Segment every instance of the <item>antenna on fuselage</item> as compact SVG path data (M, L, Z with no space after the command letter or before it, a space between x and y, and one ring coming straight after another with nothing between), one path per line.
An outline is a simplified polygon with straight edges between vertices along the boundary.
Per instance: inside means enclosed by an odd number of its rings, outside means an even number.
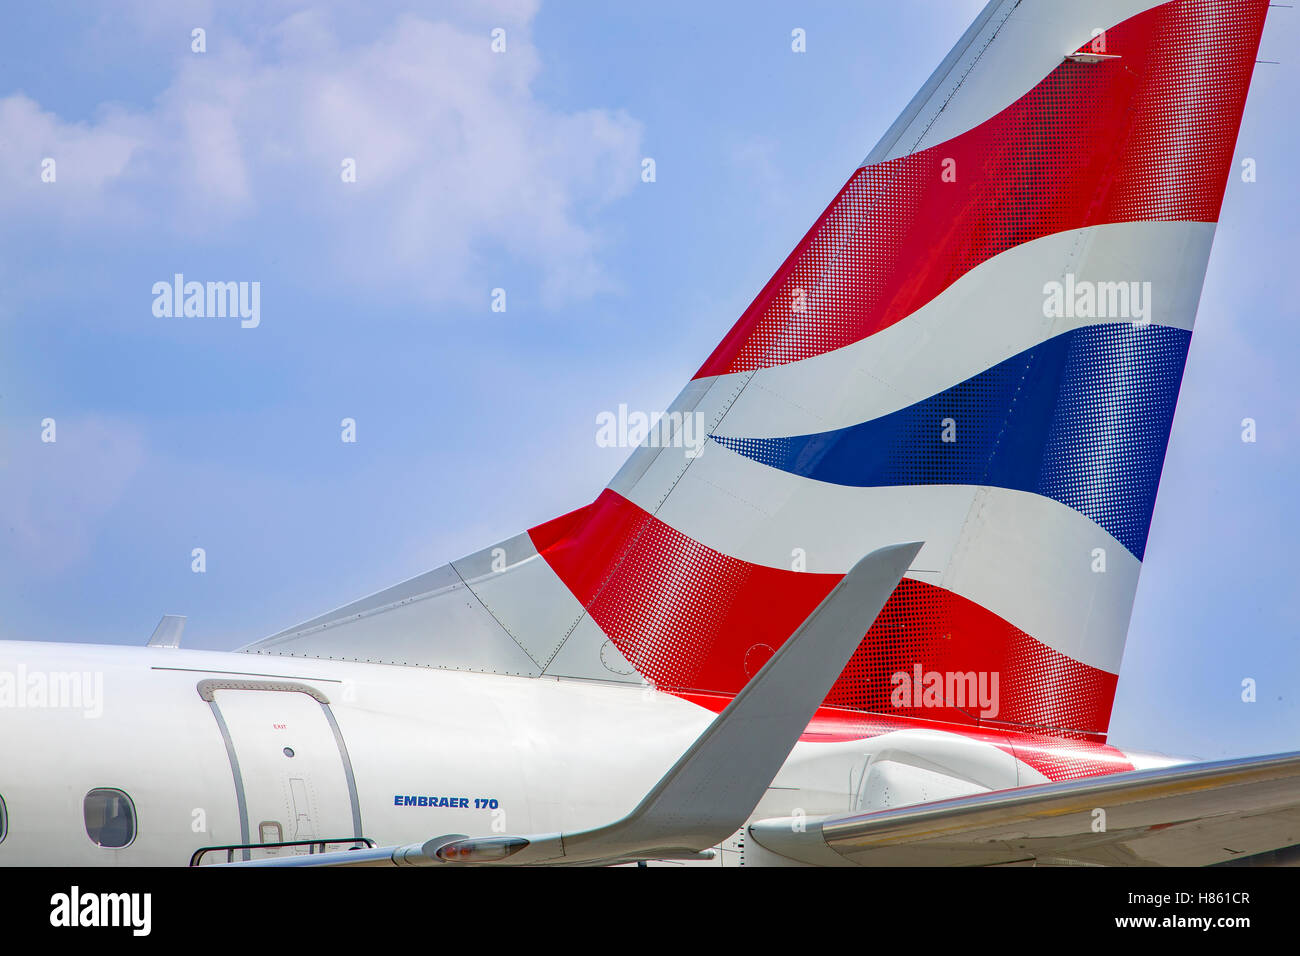
M186 616L169 614L163 616L149 640L147 646L152 647L161 647L176 648L180 645L186 621Z

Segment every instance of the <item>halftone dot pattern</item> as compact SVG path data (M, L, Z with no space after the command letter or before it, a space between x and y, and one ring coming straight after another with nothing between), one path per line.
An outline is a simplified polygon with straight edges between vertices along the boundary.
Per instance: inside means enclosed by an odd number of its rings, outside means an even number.
M1037 770L1053 782L1131 771L1135 768L1127 756L1117 749L1066 735L1043 736L1018 734L1010 737L1011 746L1009 750L1015 757Z
M718 553L678 533L662 522L650 522L616 572L610 576L586 608L627 660L658 685L676 685L688 675L697 675L703 670L716 638L726 630L726 624L755 567ZM668 555L672 560L657 560Z
M758 643L778 649L842 576L791 571L753 564L716 552L670 527L608 489L592 505L529 532L543 557L638 672L664 690L736 694L749 679L744 666L747 652ZM1105 733L1117 676L1063 656L972 601L933 585L906 578L898 587L826 699L827 706L975 725L980 722L979 708L892 706L890 676L920 663L925 670L998 674L997 725L1028 725L1045 732Z
M840 579L841 575L793 572L749 563L710 549L665 524L608 488L592 505L530 531L534 545L607 636L642 676L661 687L735 693L746 683L745 658L750 648L761 643L777 649Z
M844 742L871 738L894 732L922 730L961 734L962 738L995 746L1041 773L1052 782L1134 770L1134 765L1124 753L1104 743L1104 736L1063 731L1048 735L1005 726L993 727L955 726L951 723L922 717L899 717L824 706L817 711L801 739L810 742ZM732 700L730 696L676 692L684 699L718 713Z
M1036 493L1054 499L1095 521L1140 559L1144 551L1191 334L1180 328L1113 323L1084 327L1056 336L928 399L878 419L826 433L769 439L713 436L717 442L762 464L815 480L858 487L927 484L963 484L993 486Z
M1135 89L1131 110L1133 121L1124 151L1133 158L1134 175L1117 179L1111 201L1120 217L1137 220L1197 219L1193 212L1202 197L1221 197L1230 169L1245 94L1269 2L1233 2L1229 0L1180 0L1176 15L1159 17L1149 43L1167 55L1151 56L1144 64L1144 81ZM1206 144L1227 143L1227 150L1206 149Z
M1141 327L1119 324L1099 327L1071 338L1051 427L1044 443L1039 481L1032 490L1066 504L1093 519L1139 558L1143 558L1190 340L1190 332L1153 326Z
M1065 230L1126 221L1217 221L1268 0L1172 0L1107 30L1107 51L1121 59L1097 63L1064 62L1021 99L978 126L946 142L897 159L858 169L697 373L697 377L752 370L797 361L859 341L915 312L972 268L1015 245ZM945 168L953 171L956 181L943 180Z
M824 702L829 706L968 724L989 722L1086 733L1105 733L1117 680L1116 675L1085 665L1049 648L986 609L948 590L907 578L901 582ZM981 719L980 706L927 706L916 698L894 697L893 674L913 675L917 664L926 672L985 674L985 690L993 691L992 675L997 674L996 711Z

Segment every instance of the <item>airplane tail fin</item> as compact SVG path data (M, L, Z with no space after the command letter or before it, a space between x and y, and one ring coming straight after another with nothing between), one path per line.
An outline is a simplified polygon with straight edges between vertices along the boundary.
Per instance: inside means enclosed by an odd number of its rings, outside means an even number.
M791 253L610 484L592 504L449 566L262 642L251 649L281 652L355 646L352 628L377 610L396 610L432 633L435 620L473 619L466 649L401 649L440 666L651 682L672 691L737 693L862 554L900 539L927 542L826 700L831 706L1095 738L1104 737L1196 309L1267 8L1268 0L993 0ZM954 699L952 674L971 699ZM949 692L929 694L934 673Z

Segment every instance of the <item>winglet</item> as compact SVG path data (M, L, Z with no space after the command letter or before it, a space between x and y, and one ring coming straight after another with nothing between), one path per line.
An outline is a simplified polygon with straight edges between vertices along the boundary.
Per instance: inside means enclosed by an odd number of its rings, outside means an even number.
M291 865L460 864L527 865L545 863L606 863L645 859L708 859L711 849L743 826L923 545L916 542L881 548L860 559L629 815L612 824L585 831L527 836L441 837L422 844L303 856ZM226 865L284 865L279 859Z
M745 823L922 546L917 542L879 548L859 561L629 815L612 825L572 834L561 834L516 849L507 861L520 864L554 861L581 863L625 859L693 856L725 840ZM455 859L450 848L440 856Z

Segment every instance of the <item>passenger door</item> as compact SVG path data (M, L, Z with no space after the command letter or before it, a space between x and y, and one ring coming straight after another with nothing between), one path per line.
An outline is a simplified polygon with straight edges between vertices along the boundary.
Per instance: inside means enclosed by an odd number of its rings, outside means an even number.
M208 701L225 740L239 803L241 844L252 845L314 841L331 842L362 837L359 805L349 757L326 696L317 688L296 682L241 680L211 680L200 682L199 693ZM310 853L312 846L243 850L242 859Z

